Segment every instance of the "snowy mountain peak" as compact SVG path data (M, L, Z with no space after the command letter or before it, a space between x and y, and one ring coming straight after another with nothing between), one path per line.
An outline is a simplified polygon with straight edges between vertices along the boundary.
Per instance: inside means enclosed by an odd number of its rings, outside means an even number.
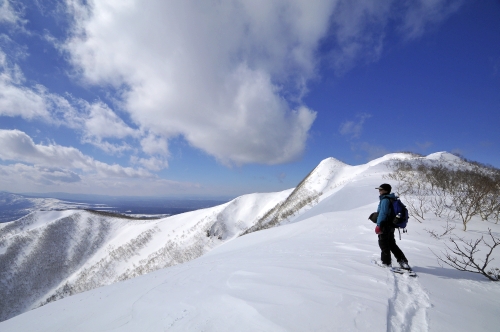
M346 166L347 164L333 157L328 157L320 162L317 167L327 166L332 167L339 167Z
M455 162L460 162L462 159L460 157L445 151L441 151L443 152L438 152L430 154L426 156L426 159L433 160L437 160Z
M373 166L390 161L395 160L407 160L419 158L421 157L411 153L400 152L398 153L391 153L375 159L367 163L367 165L372 166Z

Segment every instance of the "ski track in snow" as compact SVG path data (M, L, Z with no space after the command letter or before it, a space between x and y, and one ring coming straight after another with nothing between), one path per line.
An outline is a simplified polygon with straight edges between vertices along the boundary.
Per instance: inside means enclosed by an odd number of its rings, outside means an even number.
M393 294L388 303L387 332L413 332L428 331L429 327L427 317L427 308L431 307L429 296L421 286L417 278L414 278L407 275L397 275L392 272L388 272L393 279Z

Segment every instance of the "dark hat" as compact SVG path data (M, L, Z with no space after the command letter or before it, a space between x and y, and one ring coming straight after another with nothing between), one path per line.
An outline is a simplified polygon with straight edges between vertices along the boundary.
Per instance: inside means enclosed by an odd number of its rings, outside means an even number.
M389 193L390 193L392 189L391 185L385 183L383 184L382 184L378 187L374 189L379 189L379 190L381 189L387 191Z

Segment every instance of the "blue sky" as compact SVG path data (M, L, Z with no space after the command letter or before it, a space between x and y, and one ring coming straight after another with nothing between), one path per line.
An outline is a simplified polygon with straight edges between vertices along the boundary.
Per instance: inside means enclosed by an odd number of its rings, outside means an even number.
M276 191L293 187L323 159L332 156L350 164L360 164L394 151L412 151L424 154L440 151L458 152L467 158L500 167L500 2L492 0L476 1L451 0L379 1L358 0L278 1L135 1L28 1L0 0L0 190L15 192L61 192L116 195L232 197L246 193Z

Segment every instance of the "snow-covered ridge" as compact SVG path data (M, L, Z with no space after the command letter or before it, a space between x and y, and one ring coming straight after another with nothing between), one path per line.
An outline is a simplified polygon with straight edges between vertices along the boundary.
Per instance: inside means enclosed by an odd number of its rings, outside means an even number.
M389 172L388 165L395 160L427 159L408 154L399 153L385 156L363 165L350 166L334 158L325 159L294 188L278 193L244 195L223 205L156 220L134 220L105 216L86 211L76 210L35 212L15 222L0 225L0 279L3 286L0 290L0 298L4 299L0 305L0 319L3 320L43 304L95 288L142 275L156 270L190 261L239 236L283 224L300 221L328 211L340 211L361 207L377 199L364 193L368 187L370 192L383 181L381 177ZM446 152L430 155L431 160L452 159ZM35 277L43 275L42 281Z
M270 210L252 227L247 230L244 234L276 226L282 223L292 221L323 200L331 196L336 192L340 190L353 181L356 181L363 177L375 174L372 170L379 170L380 174L385 174L389 171L387 166L395 160L408 160L425 158L406 153L393 153L361 165L355 166L348 165L333 157L327 158L320 162L298 185L285 200L279 203Z
M385 180L389 165L395 160L450 162L449 154L440 154L430 158L398 154L384 157L364 165L349 166L332 159L325 160L295 188L281 193L247 195L221 206L155 221L98 220L97 215L61 215L62 219L53 220L47 214L45 222L54 230L61 224L86 226L93 218L93 231L89 232L87 243L98 243L101 236L114 247L103 245L84 268L96 267L101 260L111 267L68 277L69 281L98 275L103 279L129 273L141 266L161 266L161 257L191 261L56 301L0 323L0 330L9 331L236 331L497 331L499 324L500 290L496 284L477 274L461 272L439 265L429 249L439 254L444 247L444 239L436 239L428 235L427 229L438 231L447 223L443 219L431 217L421 224L411 219L408 232L399 243L419 277L413 278L398 276L369 262L380 254L373 224L366 218L377 207L378 193L374 188ZM317 199L275 225L280 226L242 236L237 235L278 206L286 207L285 203L304 190L321 192ZM457 235L469 240L484 235L487 228L491 228L496 237L500 235L500 225L478 219L472 222L467 233L458 231ZM41 215L39 221L24 225L26 230L45 232ZM78 257L81 249L90 246L73 245L71 250L62 250L67 257ZM204 254L195 250L198 239L204 244ZM7 250L28 250L22 246L9 246ZM172 238L173 247L164 248L165 242ZM67 242L75 241L82 236L63 238ZM26 233L18 232L10 238L22 237ZM40 264L33 273L43 272ZM108 256L119 262L113 266ZM495 252L494 259L500 259L500 252ZM115 276L105 275L108 270ZM109 229L98 225L110 225Z
M111 217L83 210L47 211L34 212L14 222L0 224L0 278L2 285L0 289L0 320L4 320L40 305L101 286L110 284L194 259L224 242L234 238L254 224L257 219L266 211L289 195L290 190L278 193L245 195L223 205L190 212L156 220L135 220L128 218Z

